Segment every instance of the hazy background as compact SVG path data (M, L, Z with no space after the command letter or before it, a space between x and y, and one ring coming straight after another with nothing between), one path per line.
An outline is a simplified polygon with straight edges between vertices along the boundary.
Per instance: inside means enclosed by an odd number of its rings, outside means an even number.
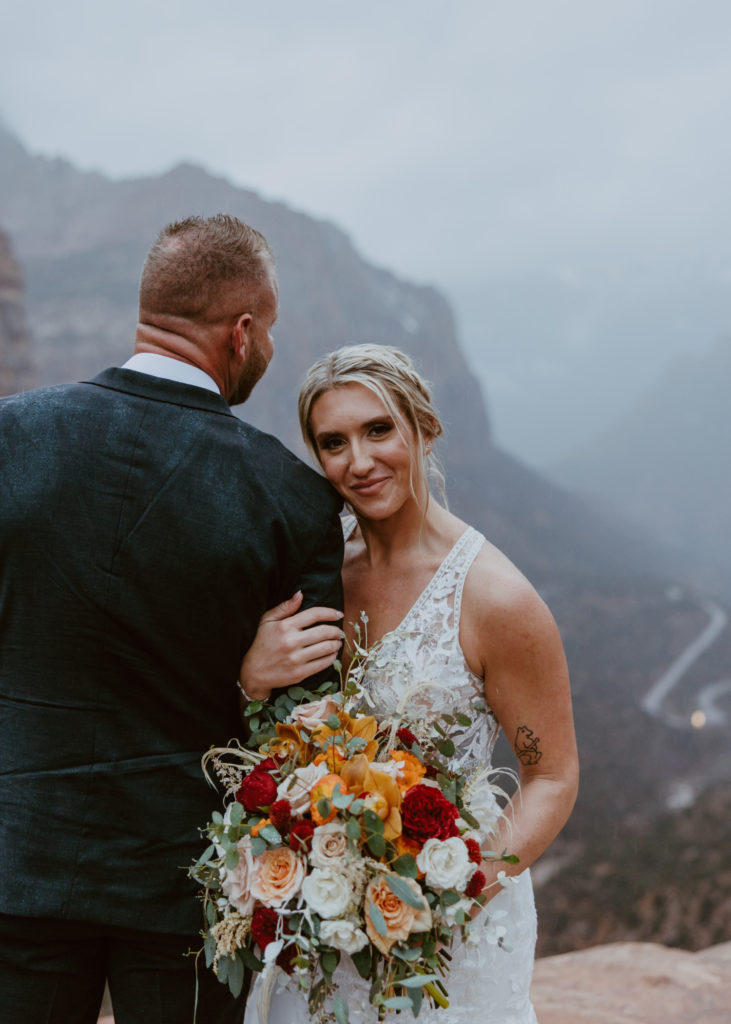
M731 326L731 130L731 6L723 0L620 0L604 5L578 0L527 0L509 5L485 0L349 3L319 0L211 0L68 2L29 1L4 7L0 43L0 116L32 152L68 157L76 166L120 177L157 173L184 159L343 227L366 257L408 279L436 284L452 300L463 345L488 399L493 429L502 446L540 469L551 471L586 440L625 413L680 352L706 352Z
M432 380L447 432L440 442L452 508L508 553L547 599L559 625L569 661L582 772L581 793L571 820L535 870L542 955L631 938L697 950L731 940L731 369L731 131L731 5L719 2L466 2L274 2L40 3L4 10L0 35L0 393L85 377L128 356L134 329L139 266L157 228L175 216L228 210L261 228L277 249L281 296L275 360L242 415L296 447L295 396L305 368L323 352L346 342L369 340L403 346Z

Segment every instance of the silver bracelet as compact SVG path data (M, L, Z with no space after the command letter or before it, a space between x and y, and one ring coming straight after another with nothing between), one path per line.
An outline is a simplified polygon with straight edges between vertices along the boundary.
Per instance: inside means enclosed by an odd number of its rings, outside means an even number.
M236 680L236 685L240 692L246 704L252 703L256 698L251 698L241 684L240 680Z

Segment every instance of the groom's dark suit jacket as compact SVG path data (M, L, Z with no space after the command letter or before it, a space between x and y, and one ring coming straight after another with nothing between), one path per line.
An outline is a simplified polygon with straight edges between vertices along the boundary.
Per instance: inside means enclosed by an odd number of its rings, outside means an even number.
M241 733L236 682L241 657L254 636L260 614L302 588L306 603L341 607L339 498L326 482L271 437L238 420L221 397L205 390L122 369L109 369L90 382L41 390L0 400L0 913L102 922L169 933L196 933L203 919L185 868L204 849L199 832L219 800L202 778L201 753Z

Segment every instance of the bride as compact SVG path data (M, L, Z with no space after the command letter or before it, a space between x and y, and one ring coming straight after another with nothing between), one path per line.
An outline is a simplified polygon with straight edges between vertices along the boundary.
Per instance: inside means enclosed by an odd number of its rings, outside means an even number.
M485 838L483 849L507 850L520 858L516 866L484 859L487 905L479 912L485 924L472 944L455 945L448 979L449 1009L423 1009L418 1019L425 1024L536 1024L529 994L536 936L535 908L529 868L555 838L571 813L577 789L578 767L567 670L558 631L550 613L531 585L503 554L429 494L429 476L434 474L432 448L442 429L427 387L406 355L388 346L360 345L339 349L313 366L302 387L299 402L300 422L304 437L325 474L354 514L344 520L346 544L343 572L346 635L365 612L368 644L380 648L375 667L369 670L366 684L376 715L395 711L406 685L419 684L408 711L423 715L465 711L481 696L489 709L456 738L455 767L469 775L488 767L499 728L503 729L516 755L521 788L500 823L501 835ZM299 681L333 662L339 642L332 609L298 610L301 595L266 614L242 667L241 686L247 698L266 699L273 689ZM373 1024L377 1012L368 1004L368 988L344 956L335 977L350 1007L350 1024ZM297 1024L308 1021L307 1001L292 984L274 993L269 1013L269 1024ZM259 1024L258 981L249 997L246 1024ZM484 801L487 809L494 798L487 786Z

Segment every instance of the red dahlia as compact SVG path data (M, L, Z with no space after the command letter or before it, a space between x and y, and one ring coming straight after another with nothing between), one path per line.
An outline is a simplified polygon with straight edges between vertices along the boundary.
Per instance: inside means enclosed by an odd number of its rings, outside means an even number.
M472 876L465 890L465 895L470 898L476 898L483 890L486 882L486 878L483 872L478 870Z
M286 835L290 828L291 822L291 805L288 799L281 799L274 802L270 805L269 816L272 823L277 829L281 835Z
M254 940L263 952L269 943L275 940L276 936L278 916L274 909L262 906L257 906L254 910L252 917L251 928L251 933Z
M312 841L312 837L314 833L314 826L311 820L307 819L302 819L297 821L292 825L289 838L289 847L296 852L301 852L303 848L308 852L311 850Z
M401 810L403 833L423 844L429 837L443 840L460 834L455 822L459 812L456 806L446 799L439 789L422 783L412 787L403 798Z
M249 811L253 812L267 807L276 799L277 789L277 784L268 772L261 770L255 770L243 779L235 798Z
M482 856L479 844L474 838L469 838L464 840L467 847L470 861L479 865L482 861Z
M407 727L402 727L397 730L397 736L404 746L410 749L417 741L416 737Z

